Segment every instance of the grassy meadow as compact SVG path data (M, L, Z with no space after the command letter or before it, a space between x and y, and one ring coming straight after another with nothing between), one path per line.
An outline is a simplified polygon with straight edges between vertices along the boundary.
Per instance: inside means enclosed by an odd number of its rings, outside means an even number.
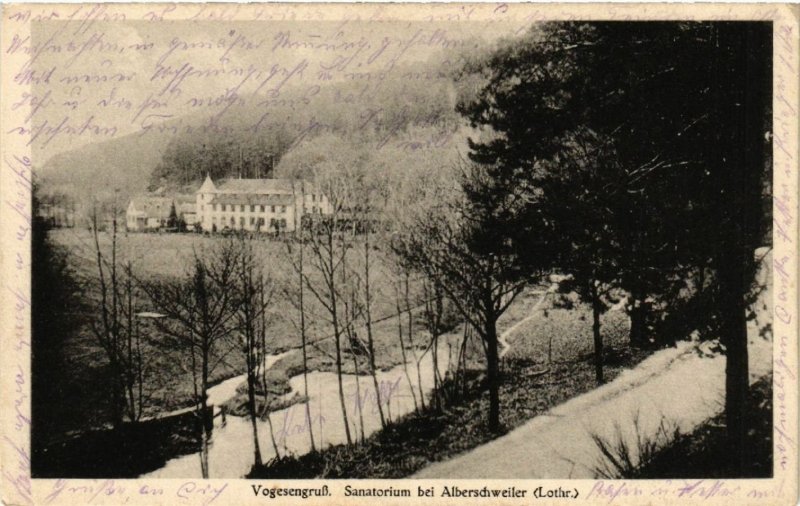
M590 310L581 304L570 310L553 307L554 293L544 295L548 285L536 285L521 293L498 322L498 332L502 333L522 321L506 338L511 347L502 366L507 370L522 368L530 374L548 367L562 385L558 388L537 389L528 409L515 400L516 409L502 411L512 417L504 422L511 427L543 409L580 391L592 384L591 372L592 348ZM104 377L106 360L89 325L97 311L97 286L96 255L92 235L84 229L56 229L49 232L52 242L65 251L74 274L83 288L84 311L80 316L83 323L75 334L68 337L64 352L70 376L65 401L72 416L65 416L64 423L74 431L87 426L87 414L91 426L103 426L108 418ZM265 237L256 241L256 248L262 264L275 281L268 346L271 353L296 349L273 366L269 377L276 383L270 390L282 391L288 378L302 371L297 302L297 276L291 265L287 246L283 241ZM411 283L413 345L408 338L409 315L404 314L398 322L394 278L379 247L372 251L373 328L377 366L385 370L403 361L398 339L398 323L402 326L408 360L421 355L428 338L423 328L421 311L422 293L418 280ZM121 264L130 260L135 276L140 279L163 279L188 275L194 253L202 254L227 238L194 234L131 233L118 235L117 251ZM188 360L179 350L166 350L158 345L160 331L153 325L143 321L140 331L149 343L146 347L147 416L190 406L193 390ZM330 371L335 367L332 328L320 305L306 289L309 365L311 369ZM602 331L607 345L607 361L613 372L618 366L631 361L633 357L617 357L618 350L626 350L628 319L622 310L604 314ZM213 384L244 372L244 358L235 350L220 357L220 364L211 374ZM477 339L470 342L468 366L479 372L484 366L483 351ZM456 319L454 328L442 338L456 344L463 334L463 325ZM354 247L348 254L348 262L357 267L363 253ZM110 253L110 235L103 233L100 237L101 249ZM155 310L150 302L141 296L139 311ZM510 383L505 396L517 397L524 394ZM346 359L342 365L346 372L355 372L352 360ZM363 340L366 336L365 327L360 323L355 330ZM367 370L362 358L358 363L362 374ZM87 384L99 385L88 391L80 386ZM308 273L315 283L313 268ZM577 363L580 374L575 375Z
M91 426L104 426L107 419L105 356L91 328L91 322L98 319L99 289L94 238L89 231L82 229L53 229L48 236L55 246L65 253L72 272L81 287L82 311L74 316L80 320L78 331L67 337L64 352L71 388L64 394L69 414L64 420L73 431L87 425L87 417ZM206 236L199 234L120 233L117 237L117 256L121 266L130 260L135 278L145 281L189 276L194 253L201 255L227 239L220 236ZM261 263L274 282L268 345L270 354L300 347L297 276L291 265L287 245L281 240L264 237L254 242ZM169 350L159 346L159 330L151 323L143 320L139 329L147 344L145 348L147 404L145 416L190 406L193 390L189 360L178 350ZM401 362L402 355L398 345L395 291L380 250L372 252L371 282L373 295L372 311L377 367L388 368ZM307 333L309 341L309 364L312 369L334 370L334 345L329 317L307 289L305 293ZM211 374L212 384L243 373L245 359L236 350L218 357L220 363ZM281 383L301 370L301 353L296 351L274 366L273 378ZM413 311L414 343L420 345L425 341L417 308ZM111 234L100 232L99 241L104 255L111 256ZM136 311L153 311L158 309L139 292ZM411 281L410 298L412 307L419 305L419 287ZM357 266L362 251L348 251L348 261ZM363 341L366 337L366 330L359 323L355 330ZM343 365L346 372L354 372L352 360L346 360ZM408 318L402 320L404 336L408 340ZM88 393L81 386L87 384L99 385ZM314 270L307 267L307 275L316 283ZM361 361L362 373L367 365Z

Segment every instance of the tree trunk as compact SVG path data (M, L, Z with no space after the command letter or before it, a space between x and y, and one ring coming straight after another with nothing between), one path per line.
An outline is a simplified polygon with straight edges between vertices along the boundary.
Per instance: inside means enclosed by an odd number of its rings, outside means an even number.
M262 461L260 447L258 437L255 393L255 364L251 362L250 367L251 371L248 372L248 410L250 414L250 418L253 436L254 450L254 466L257 468L262 466ZM261 386L266 390L266 385Z
M115 429L121 429L124 421L124 415L122 407L124 403L123 387L121 378L119 378L121 368L117 361L111 361L112 374L114 374L114 378L112 379L113 391L112 397L113 399L113 425Z
M439 370L438 351L438 341L441 330L442 316L444 311L443 304L443 300L440 287L435 284L431 287L427 280L423 285L425 292L425 299L427 327L431 337L430 345L432 362L433 388L432 393L432 404L438 412L441 408L441 395L442 379Z
M200 429L201 437L200 445L201 445L200 459L201 469L201 476L208 479L208 470L207 447L205 444L205 430L203 420L203 404L198 384L196 361L196 355L194 343L189 346L190 351L191 363L192 381L194 397L193 398L195 405L195 417Z
M500 428L499 411L500 411L499 400L499 386L500 380L499 375L499 364L498 343L495 320L489 319L485 331L485 338L487 346L487 376L490 398L489 421L489 430L495 433L499 432Z
M360 438L362 445L365 441L364 421L363 412L363 400L361 395L359 370L357 357L351 347L351 352L354 368L354 375L356 391L355 390L356 403L356 407L359 419L359 426Z
M96 208L93 208L92 219L92 231L96 255L96 261L100 286L102 329L99 335L102 345L105 349L109 361L111 390L111 411L112 423L115 430L121 430L123 422L124 410L122 405L124 388L121 376L122 371L117 357L118 349L118 323L116 317L116 300L115 295L118 290L115 273L116 252L115 231L112 237L112 264L109 281L112 294L111 308L109 308L108 295L109 289L106 282L105 271L103 264L103 255L99 243L99 235Z
M423 389L421 373L421 361L423 357L418 358L416 361L417 383L419 394L420 401L422 410L425 411L426 409L424 389Z
M281 458L276 438L275 440L274 427L271 418L271 413L267 407L265 407L265 413L262 415L266 420L268 424L268 428L271 442L276 458ZM284 437L284 446L286 449L285 439Z
M371 309L370 267L370 258L369 251L370 247L369 234L368 228L365 234L365 267L364 271L365 279L365 300L366 322L367 337L370 373L372 377L376 398L376 403L382 428L386 428L386 422L383 410L382 403L376 369L374 343L374 339L372 330Z
M645 337L645 326L644 315L641 307L634 306L631 310L630 315L630 332L629 336L630 342L630 346L634 348L645 348L647 343ZM634 304L640 304L640 301L634 301Z
M413 335L413 320L412 309L410 303L410 284L409 280L410 276L408 272L405 272L405 278L404 299L408 320L408 338L410 347L415 360L415 364L417 372L418 387L420 396L419 400L420 404L421 410L425 412L426 408L421 382L421 377L419 369L420 359L417 358L417 351L414 344ZM413 385L411 388L413 395Z
M438 360L438 335L435 335L432 339L431 351L432 353L433 392L432 393L435 409L440 412L441 409L440 394L441 381L440 380Z
M204 349L202 356L202 362L201 366L202 370L201 383L201 402L204 414L204 424L208 426L209 418L207 414L207 406L209 382L209 374L210 350Z
M596 283L592 281L591 286L592 311L593 315L593 323L592 328L593 332L595 359L595 371L597 384L600 385L604 383L603 366L603 343L600 328L601 303Z
M716 260L719 276L721 299L720 315L722 319L721 340L726 348L726 391L725 414L727 429L727 457L732 467L732 477L741 477L747 472L749 452L746 436L747 399L749 390L748 341L746 319L746 298L755 270L753 254L755 248L761 241L761 180L765 168L771 161L771 146L763 142L764 132L768 131L772 116L771 112L772 66L770 59L763 57L772 53L772 26L758 24L748 25L743 38L737 27L721 24L716 26L721 42L718 46L724 63L727 54L735 54L733 61L719 73L721 90L732 87L738 91L727 100L721 100L717 106L723 124L731 126L734 137L725 167L725 178L720 184L726 191L724 213L730 223L725 225L728 230Z
M749 377L745 295L744 270L741 264L731 262L720 270L723 298L721 312L723 316L722 332L721 339L726 349L726 393L725 412L728 440L728 455L731 466L732 477L741 477L746 472L748 457L746 434L747 399L749 388Z
M137 363L138 385L138 416L141 418L143 414L144 397L143 392L143 376L144 372L143 367L143 356L141 348L141 338L138 332L138 326L137 329L137 340L136 344L137 354Z
M408 360L403 337L402 318L402 313L400 301L399 289L396 289L396 299L395 297L398 325L398 335L403 363L404 372L409 386L409 390L412 396L412 400L414 405L414 412L418 411L418 406L415 392L408 368Z
M646 314L643 297L639 290L632 290L629 303L631 307L629 315L630 319L630 346L634 348L644 348L648 346L648 342L646 330Z
M137 412L135 391L137 375L135 364L133 341L134 341L134 318L133 295L130 260L128 260L125 270L126 277L125 288L125 300L127 304L126 316L127 318L126 339L127 357L126 363L127 393L127 401L129 414L129 418L132 422L138 420L139 416Z
M209 352L207 348L203 348L201 368L202 368L201 381L201 399L200 404L201 418L201 432L202 436L201 443L201 461L202 477L205 479L209 478L209 439L210 439L208 410L207 407L207 395L209 376Z
M464 325L463 339L459 353L459 359L458 368L456 372L456 378L460 375L462 388L461 395L462 398L466 398L467 394L467 345L471 335L470 330L470 325L466 322Z
M306 399L305 406L305 410L312 454L316 452L312 424L310 408L310 399L308 391L308 375L307 342L305 316L304 293L304 239L301 235L300 239L299 256L299 299L300 321L300 327L302 351L303 377L304 385L304 394Z
M205 421L206 415L204 407L201 407L200 419L201 431L201 450L200 454L201 466L201 475L203 479L209 479L209 460L208 456L209 448L209 435L207 430Z
M336 362L336 366L338 386L338 393L345 431L347 444L352 446L352 438L350 430L343 386L342 356L341 349L341 330L339 327L337 299L335 285L335 273L333 253L333 230L330 230L328 235L329 257L330 286L329 286L332 311L331 312L333 329L335 338Z

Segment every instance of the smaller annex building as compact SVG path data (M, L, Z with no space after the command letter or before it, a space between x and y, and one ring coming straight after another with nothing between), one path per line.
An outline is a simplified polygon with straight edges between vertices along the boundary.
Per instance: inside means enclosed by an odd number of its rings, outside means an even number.
M228 230L241 230L257 232L290 232L296 230L304 215L322 215L331 213L331 207L327 198L313 184L302 180L280 179L229 179L216 184L207 175L205 181L197 192L195 206L197 221L204 232L220 232Z
M126 212L126 226L128 231L157 231L170 225L170 215L174 207L176 221L182 223L191 229L197 220L195 208L195 198L190 195L165 196L161 195L146 195L135 197L129 202Z
M126 212L126 226L129 231L135 231L156 230L164 226L169 217L173 199L161 196L140 196L132 199L129 203Z

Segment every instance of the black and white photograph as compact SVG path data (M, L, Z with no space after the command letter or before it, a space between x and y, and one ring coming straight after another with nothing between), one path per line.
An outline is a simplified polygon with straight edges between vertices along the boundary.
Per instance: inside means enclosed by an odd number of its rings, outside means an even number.
M30 291L10 296L30 301L29 415L17 410L16 423L29 433L30 478L58 480L46 499L68 502L68 480L90 480L105 497L126 480L249 480L237 493L257 496L296 480L345 479L341 502L350 497L405 497L419 492L401 481L363 487L358 480L560 480L558 489L431 481L434 498L481 498L633 500L638 480L659 480L689 499L734 496L735 479L771 479L796 467L796 337L775 326L794 324L796 169L776 161L792 158L777 123L779 46L798 42L770 18L614 20L591 16L502 18L507 4L447 4L404 20L373 4L363 15L327 16L321 3L296 16L284 5L253 6L241 17L233 4L184 4L181 19L169 18L176 6L158 4L121 7L76 4L49 18L45 6L4 11L4 23L29 22L29 36L4 35L5 75L21 88L4 90L4 100L17 119L5 121L2 135L27 148L25 156L4 152L4 170L29 181L30 206L26 212L6 187L3 213L29 217ZM595 480L576 489L569 480ZM327 485L309 495L329 496Z

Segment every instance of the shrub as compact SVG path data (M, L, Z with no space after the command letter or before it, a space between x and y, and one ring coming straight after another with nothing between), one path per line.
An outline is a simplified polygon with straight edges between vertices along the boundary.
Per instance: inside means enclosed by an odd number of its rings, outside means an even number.
M640 477L642 470L647 467L660 452L675 442L680 436L680 430L674 422L668 422L662 415L656 433L652 435L644 435L640 423L638 410L633 419L633 426L635 434L635 440L631 442L630 438L626 438L619 423L614 423L615 431L611 439L607 439L596 433L591 433L590 435L602 454L602 458L594 468L595 474L599 477L610 479L628 479Z

